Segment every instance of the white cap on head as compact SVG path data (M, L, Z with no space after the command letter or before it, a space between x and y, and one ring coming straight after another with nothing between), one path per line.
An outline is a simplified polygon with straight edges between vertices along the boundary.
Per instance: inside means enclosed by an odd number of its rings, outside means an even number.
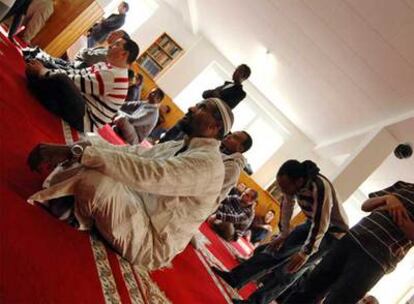
M234 116L231 109L225 102L218 98L209 98L205 100L208 101L212 101L217 107L221 116L223 124L223 136L227 135L231 130L234 120Z

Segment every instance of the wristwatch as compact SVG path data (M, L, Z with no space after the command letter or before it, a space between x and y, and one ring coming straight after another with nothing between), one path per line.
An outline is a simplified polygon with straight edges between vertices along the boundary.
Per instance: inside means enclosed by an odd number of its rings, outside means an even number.
M82 157L84 150L84 148L80 145L76 144L72 146L71 146L70 150L72 158L72 159L77 160L78 160Z

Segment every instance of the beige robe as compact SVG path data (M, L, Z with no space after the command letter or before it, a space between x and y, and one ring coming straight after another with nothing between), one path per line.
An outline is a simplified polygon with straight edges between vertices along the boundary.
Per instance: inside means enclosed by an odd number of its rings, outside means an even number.
M222 159L224 164L225 170L225 175L224 180L220 194L219 202L222 202L228 195L232 188L236 186L238 182L241 173L247 162L243 155L240 153L235 153L230 155L222 154Z
M224 174L224 167L218 147L220 143L213 139L193 138L190 143L187 150L175 156L173 155L183 147L183 141L172 141L146 149L136 146L114 146L99 140L91 140L93 145L85 149L81 162L82 168L75 174L30 197L29 202L36 201L42 203L54 198L70 195L75 195L75 215L80 224L80 229L90 229L94 224L107 241L124 257L132 263L150 269L155 269L167 266L173 258L185 248L202 223L218 206L218 197L223 184Z

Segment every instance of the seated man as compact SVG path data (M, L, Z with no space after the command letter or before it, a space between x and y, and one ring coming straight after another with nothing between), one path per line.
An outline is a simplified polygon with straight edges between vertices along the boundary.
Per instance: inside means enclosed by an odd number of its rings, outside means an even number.
M312 272L301 288L296 290L284 303L292 304L297 303L316 303L318 299L326 298L323 303L327 304L340 303L357 303L386 273L392 272L414 244L414 184L400 181L390 187L369 195L371 197L362 206L362 210L371 213L354 226L350 230Z
M29 156L28 162L32 170L37 170L44 163L54 166L63 161L78 162L82 165L71 176L65 171L65 179L57 175L51 182L51 187L34 194L28 201L52 204L59 204L61 198L72 198L74 202L74 214L81 230L88 230L95 226L112 247L131 263L150 269L155 269L167 266L175 256L184 250L199 227L218 206L217 198L223 183L224 169L219 150L219 141L231 128L233 121L231 110L219 100L214 98L203 101L190 109L185 119L188 137L184 140L155 146L149 149L144 149L138 146L114 146L102 141L90 138L90 142L79 143L72 146L41 144L34 149Z
M227 241L235 241L246 233L254 217L255 211L254 209L258 194L254 189L249 188L240 196L229 196L223 201L217 211L211 216L210 216L208 221L212 227L221 237Z
M236 185L239 179L241 173L246 163L246 159L244 157L242 153L247 152L251 147L253 143L251 136L245 131L234 131L236 132L229 133L222 141L220 148L222 155L223 162L225 167L225 178L220 196L220 201L222 201L229 195L231 191ZM236 195L241 196L246 189L241 191Z
M157 144L158 143L160 138L166 131L166 130L163 126L166 120L166 116L171 112L171 110L170 106L162 104L159 109L159 117L156 126L152 131L148 137L147 140L153 144Z
M130 39L129 35L123 30L119 30L111 33L108 37L106 41L106 45L102 45L91 48L84 48L79 51L74 57L73 61L67 61L60 58L53 57L48 54L42 50L38 47L34 48L26 48L22 50L25 60L28 61L32 59L37 59L41 61L43 65L47 68L54 69L79 69L89 67L97 63L106 61L108 51L108 47L112 44L117 40L121 38Z
M229 195L241 195L241 193L242 193L246 190L247 186L243 183L238 183L237 185L230 190Z
M158 88L154 88L149 94L147 100L126 102L122 105L119 112L119 116L114 119L114 131L129 144L133 145L141 142L151 133L157 122L159 114L159 105L164 97L164 92Z
M142 88L143 78L142 74L137 74L136 76L134 70L129 70L128 73L129 83L128 92L126 100L129 101L135 101L140 100L140 97Z
M275 211L273 210L268 210L264 216L255 216L255 217L249 229L250 231L250 240L253 245L257 246L259 242L260 242L266 238L272 231L272 227L270 224L272 221L275 215Z
M30 61L27 65L26 70L30 89L39 100L48 110L61 117L73 127L79 131L94 131L111 122L118 110L125 100L128 86L127 69L128 65L134 61L138 54L138 45L133 41L121 37L108 48L107 61L94 65L90 68L65 70L61 69L47 69L38 61Z

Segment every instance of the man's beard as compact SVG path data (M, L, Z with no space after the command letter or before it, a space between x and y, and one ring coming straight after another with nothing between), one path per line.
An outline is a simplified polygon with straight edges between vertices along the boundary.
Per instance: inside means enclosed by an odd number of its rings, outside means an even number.
M220 152L224 154L229 155L233 153L227 149L224 144L221 144L220 147Z
M190 135L194 132L192 124L192 119L191 117L186 115L184 121L183 119L180 123L180 127L181 131L185 133L186 135Z

